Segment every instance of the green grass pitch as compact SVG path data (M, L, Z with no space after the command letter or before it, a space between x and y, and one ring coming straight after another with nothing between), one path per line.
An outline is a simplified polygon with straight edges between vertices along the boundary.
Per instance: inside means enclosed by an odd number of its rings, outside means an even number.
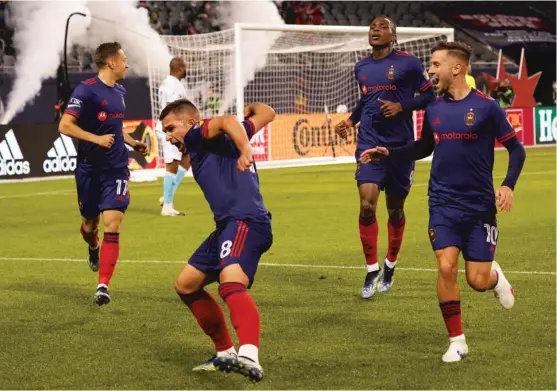
M358 296L365 272L357 225L358 201L353 164L259 171L265 203L272 212L275 244L262 260L252 292L262 314L261 362L267 377L255 386L237 374L191 373L191 368L213 355L210 343L175 293L172 285L184 262L213 228L212 217L198 186L187 178L178 191L175 206L188 212L186 217L162 218L157 202L162 192L162 183L131 183L132 201L121 233L121 258L111 285L112 303L99 309L90 302L97 283L85 260L86 248L79 234L79 217L73 180L64 180L0 185L0 389L556 389L555 179L555 148L528 149L526 164L515 193L515 209L499 217L499 243L496 256L516 290L516 306L510 311L503 311L491 292L479 294L467 287L461 272L463 323L470 349L469 358L458 364L444 364L440 361L448 342L435 294L436 264L427 236L427 183L430 163L417 163L415 183L406 205L407 227L393 290L366 301ZM380 255L386 251L386 213L383 197L378 209ZM508 162L506 151L496 152L495 185L501 183Z

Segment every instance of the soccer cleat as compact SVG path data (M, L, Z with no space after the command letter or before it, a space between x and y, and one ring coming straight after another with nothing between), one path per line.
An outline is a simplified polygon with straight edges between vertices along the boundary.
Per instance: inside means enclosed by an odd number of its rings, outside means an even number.
M264 373L261 365L246 357L220 356L222 357L216 357L213 361L215 367L220 371L228 373L232 372L239 373L243 375L254 383L261 381L263 378Z
M168 216L172 217L177 216L185 216L185 213L175 210L172 204L169 205L163 205L161 212L161 216Z
M495 260L492 263L492 268L495 269L498 275L498 281L494 289L494 295L499 301L502 307L506 309L511 309L514 305L515 298L514 295L514 290L504 275L502 270L499 264Z
M442 357L442 361L446 363L455 362L460 361L466 357L468 353L468 347L465 339L463 335L462 338L456 339L451 340L450 346L447 351Z
M97 289L97 290L93 298L93 302L99 306L105 305L109 303L111 299L109 294L108 289L105 285L100 285Z
M216 355L209 359L204 363L193 368L192 371L219 371L219 369L215 366L214 361L217 357ZM229 357L235 359L236 359L236 355L234 354L227 354L223 357Z
M263 378L264 373L261 365L246 357L239 356L237 359L239 371L242 374L254 383L261 381Z
M100 245L99 245L94 249L90 247L88 249L89 254L88 259L88 264L90 268L93 272L98 272L100 266L99 259Z
M377 289L379 293L384 293L390 290L392 286L395 269L396 266L392 268L388 267L384 262L383 267L383 271L382 271L380 280L379 280Z
M361 298L367 299L371 297L376 293L379 280L381 276L381 269L367 273L364 284L361 290Z

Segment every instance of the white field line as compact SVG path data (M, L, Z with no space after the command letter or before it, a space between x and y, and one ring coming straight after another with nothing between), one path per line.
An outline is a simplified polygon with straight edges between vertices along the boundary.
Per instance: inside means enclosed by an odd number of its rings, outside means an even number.
M0 200L4 199L25 198L39 196L46 196L55 195L60 196L75 195L75 190L59 190L55 191L47 192L27 193L10 195L0 196ZM521 173L521 176L556 174L556 170L548 170L544 171L526 172ZM131 184L130 189L137 188L159 186L163 185L157 182L158 183L153 183ZM416 183L411 186L416 187L428 186L428 182L424 182L422 183ZM506 175L498 175L493 177L493 179L504 179Z
M365 269L364 266L352 266L330 265L291 264L286 264L262 262L258 266L271 267L300 268L331 269L348 269L361 270ZM86 263L85 259L67 258L36 258L14 257L0 257L0 261L21 261L44 262L73 262ZM118 260L122 263L143 264L185 264L184 261L145 260ZM556 275L556 272L534 271L513 271L505 270L506 274L542 275ZM437 272L437 269L431 268L414 268L398 267L397 270L401 271L424 272ZM465 272L462 268L460 271Z

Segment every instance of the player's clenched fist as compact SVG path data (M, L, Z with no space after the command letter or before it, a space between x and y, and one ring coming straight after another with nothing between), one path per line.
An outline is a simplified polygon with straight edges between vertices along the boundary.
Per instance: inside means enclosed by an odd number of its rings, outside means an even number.
M349 128L353 127L353 123L349 118L348 120L344 120L338 123L335 127L335 131L342 139L346 139L347 137L347 132Z
M374 161L378 161L384 159L389 156L389 152L387 148L383 147L375 147L377 148L373 148L365 150L360 156L360 163L364 164L369 163Z
M249 170L252 164L253 164L253 160L251 147L247 147L241 154L237 164L239 171L244 171Z
M402 112L402 106L399 102L395 102L387 101L380 99L377 100L382 104L380 108L386 119L387 118L393 117L395 116Z
M114 142L114 134L106 134L108 135L104 135L98 136L95 143L100 146L104 148L111 148Z
M136 143L133 148L134 148L134 150L143 154L143 155L147 155L149 152L149 150L148 145L142 142L136 142Z
M496 195L496 199L498 202L498 208L503 212L510 212L512 208L514 199L513 190L507 186L502 186L497 190Z

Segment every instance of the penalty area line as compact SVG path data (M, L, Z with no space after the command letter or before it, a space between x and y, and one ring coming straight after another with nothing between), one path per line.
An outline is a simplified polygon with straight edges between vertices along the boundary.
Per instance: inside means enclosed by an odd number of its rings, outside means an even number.
M322 265L300 264L285 264L277 263L261 262L258 266L269 267L298 268L331 269L365 270L365 266ZM81 262L86 263L86 259L66 258L38 258L16 257L0 257L0 261L14 261L49 262ZM145 260L119 260L120 263L143 264L185 264L185 261ZM556 272L538 271L522 271L504 270L505 274L541 275L556 275ZM437 272L437 269L433 268L398 267L397 271L426 272ZM458 271L463 272L464 268Z

